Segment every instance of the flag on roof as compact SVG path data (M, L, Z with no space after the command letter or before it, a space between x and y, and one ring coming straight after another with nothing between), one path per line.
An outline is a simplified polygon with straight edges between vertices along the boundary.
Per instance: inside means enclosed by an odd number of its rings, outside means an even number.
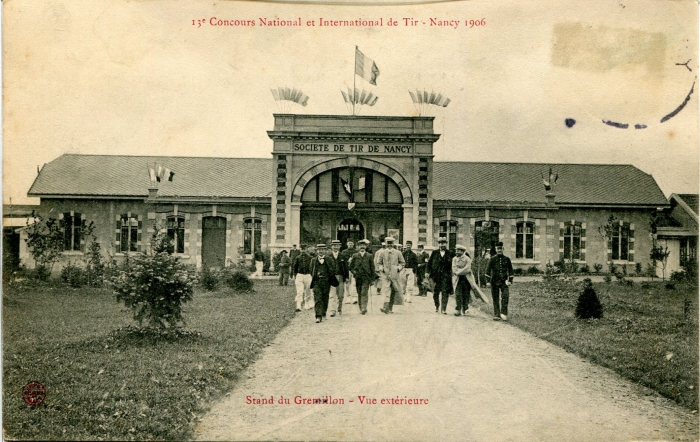
M375 62L371 59L367 57L361 52L356 45L355 64L355 74L363 78L373 85L377 85L376 80L380 72Z

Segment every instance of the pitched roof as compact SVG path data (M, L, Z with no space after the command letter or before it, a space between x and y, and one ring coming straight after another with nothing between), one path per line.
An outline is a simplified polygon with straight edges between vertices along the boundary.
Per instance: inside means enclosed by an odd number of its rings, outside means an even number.
M91 155L65 154L44 166L28 192L30 196L147 197L150 182L147 167L156 162L176 172L173 182L164 181L159 184L158 196L237 198L270 197L274 191L274 172L272 159L249 158L171 157ZM433 199L440 201L464 201L475 202L544 204L546 199L541 175L547 175L550 165L559 176L555 188L556 204L668 206L668 202L652 176L630 165L560 164L457 162L433 162Z
M434 162L433 195L434 200L483 201L513 203L544 203L546 200L542 177L548 175L550 166L558 176L554 191L556 204L607 205L635 205L668 206L668 201L652 176L631 165L581 164L502 163L464 162Z
M698 194L676 194L696 215L698 215L699 205L699 199L700 199Z
M172 182L164 181L159 184L158 196L243 198L260 197L269 197L274 189L272 159L252 158L161 157L149 156L121 156L65 154L44 166L28 192L28 196L72 195L81 196L103 196L146 197L151 184L147 166L157 163L172 170L175 174Z

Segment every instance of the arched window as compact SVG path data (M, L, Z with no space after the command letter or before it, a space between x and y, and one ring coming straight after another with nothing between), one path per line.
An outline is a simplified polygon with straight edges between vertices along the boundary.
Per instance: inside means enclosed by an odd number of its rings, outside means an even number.
M184 253L185 218L182 216L171 216L167 218L167 234L172 244L174 253Z
M447 238L449 250L454 250L456 246L457 232L458 222L450 220L451 221L444 221L440 222L440 234L439 236Z
M257 218L246 218L244 221L244 254L252 254L257 248L261 247L262 225L262 220Z
M495 255L495 246L499 239L499 223L496 221L476 221L475 226L474 240L475 242L475 256L479 257L484 256L487 252L491 255Z
M64 251L81 251L81 245L82 221L81 213L67 212L63 214L62 222L63 220L63 245Z
M349 202L362 203L402 203L402 197L401 190L391 178L369 169L345 167L347 168L339 168L324 172L316 176L307 183L302 194L301 200L305 202L336 202L345 203Z
M516 225L516 258L525 259L534 259L534 223L530 222L518 222Z

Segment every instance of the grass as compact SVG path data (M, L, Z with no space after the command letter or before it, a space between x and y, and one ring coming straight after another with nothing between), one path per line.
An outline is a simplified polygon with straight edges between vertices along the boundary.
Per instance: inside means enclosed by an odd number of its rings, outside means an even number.
M608 367L626 378L651 388L691 410L698 410L698 287L690 285L680 285L669 291L662 282L641 284L597 283L594 287L603 306L604 316L600 319L580 320L573 317L581 287L562 280L517 284L512 287L509 318L512 324L602 366ZM685 302L689 301L689 311L684 313Z
M233 387L244 368L254 361L261 350L294 316L293 287L278 287L275 281L256 281L254 293L236 294L227 289L211 292L197 291L192 302L185 304L183 315L187 321L186 333L145 333L133 327L130 311L116 302L113 294L103 289L72 289L63 285L49 284L38 286L23 285L5 288L3 296L3 418L4 436L9 439L176 440L191 438L196 420L210 405ZM45 404L33 408L25 404L21 397L22 386L31 381L39 381L47 387Z

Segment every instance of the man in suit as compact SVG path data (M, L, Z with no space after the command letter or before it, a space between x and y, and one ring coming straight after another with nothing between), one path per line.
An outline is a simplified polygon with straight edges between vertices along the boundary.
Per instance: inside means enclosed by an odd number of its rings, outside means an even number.
M293 266L295 260L301 253L302 252L298 249L296 244L293 244L291 251L289 253L289 257L291 262L291 266ZM302 245L302 248L304 248L304 245Z
M490 285L492 294L494 313L493 320L500 320L507 321L509 297L509 287L512 283L514 274L512 264L510 258L503 255L503 243L499 241L496 245L496 255L490 258L486 270L487 286Z
M355 281L356 290L358 294L359 306L362 315L366 314L367 310L369 287L372 282L376 279L376 275L374 263L374 258L372 254L367 252L368 240L362 240L358 242L359 251L353 255L350 261L349 267Z
M343 302L346 304L356 304L358 294L355 290L355 285L352 280L354 276L348 272L345 278L344 297L345 301ZM349 265L351 259L357 251L355 248L354 242L352 240L348 240L346 244L347 248L341 251L341 258L345 261L346 265Z
M412 250L412 241L406 241L404 249L402 253L405 261L405 266L402 272L402 283L406 297L405 301L409 303L412 302L411 297L415 294L416 282L415 277L418 267L418 257Z
M331 287L331 282L337 273L337 268L335 260L330 256L326 256L326 244L317 244L317 257L312 261L311 268L311 286L314 296L314 303L316 323L320 323L326 316L329 300L329 295Z
M294 261L292 267L292 275L295 281L296 295L296 312L300 312L302 308L309 309L313 307L312 297L310 288L311 280L311 266L312 262L315 257L314 249L312 246L306 247L302 246L303 251Z
M331 253L328 257L333 257L336 263L337 269L336 278L339 282L338 287L331 287L330 296L330 316L334 317L337 311L338 315L341 315L345 289L345 282L348 278L348 270L347 261L344 255L340 251L341 243L338 239L331 241Z
M447 248L447 239L441 236L438 241L439 249L432 252L427 266L426 277L431 277L435 285L433 296L436 312L440 311L443 314L447 314L446 312L449 295L453 293L452 280L452 264L453 254Z
M471 286L466 276L471 272L471 259L464 246L458 243L455 248L456 252L452 264L452 271L455 276L454 292L455 292L456 307L454 315L457 316L466 315L469 308Z
M393 313L393 306L397 295L401 296L402 292L399 275L405 264L403 256L395 247L393 237L386 237L385 240L387 248L381 252L379 258L375 260L376 269L381 282L381 288L384 299L384 306L379 310L385 313Z
M278 267L279 276L278 281L280 286L287 286L289 278L291 264L291 260L287 255L287 251L283 249L280 253L280 257Z
M424 245L420 243L416 246L418 247L418 251L416 254L418 263L417 266L417 283L419 290L418 296L427 296L427 291L423 284L427 270L427 264L429 260L430 256L424 249Z

